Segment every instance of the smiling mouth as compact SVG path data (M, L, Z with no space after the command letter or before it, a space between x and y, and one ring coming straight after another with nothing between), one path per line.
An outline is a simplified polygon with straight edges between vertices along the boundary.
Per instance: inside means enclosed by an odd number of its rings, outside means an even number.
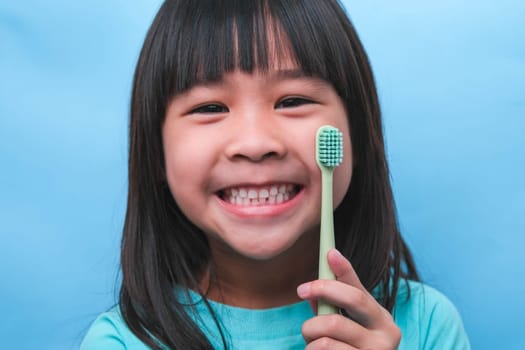
M302 187L294 184L277 184L266 186L234 187L225 189L218 192L218 196L224 201L230 204L240 206L254 206L273 205L285 203L295 197Z

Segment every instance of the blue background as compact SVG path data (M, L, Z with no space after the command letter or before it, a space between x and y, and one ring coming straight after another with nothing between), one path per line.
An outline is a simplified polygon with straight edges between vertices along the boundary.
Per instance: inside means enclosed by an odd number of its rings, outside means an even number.
M369 1L349 0L345 3L368 51L376 76L384 114L387 145L402 231L413 250L425 281L445 292L460 310L474 349L525 349L524 330L525 260L523 253L525 242L525 183L525 2L520 0L481 1ZM56 0L1 1L0 12L0 347L6 349L76 349L93 318L116 301L115 283L118 277L118 250L126 198L127 116L132 74L143 37L160 1L95 0L87 2Z

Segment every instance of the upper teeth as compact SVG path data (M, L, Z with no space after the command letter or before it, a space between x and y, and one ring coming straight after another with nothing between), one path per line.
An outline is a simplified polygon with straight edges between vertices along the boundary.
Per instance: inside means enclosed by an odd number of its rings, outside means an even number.
M224 198L232 204L243 205L255 205L268 204L281 203L290 199L294 194L295 190L295 186L291 184L284 184L280 185L275 185L253 188L255 187L248 187L231 188L224 190Z

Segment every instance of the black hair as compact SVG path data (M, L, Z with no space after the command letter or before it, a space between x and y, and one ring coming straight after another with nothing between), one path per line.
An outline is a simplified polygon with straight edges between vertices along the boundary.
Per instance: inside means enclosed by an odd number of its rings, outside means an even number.
M275 59L291 58L305 74L321 78L332 84L345 105L349 120L355 165L349 190L335 213L336 246L352 263L364 286L370 291L375 290L379 302L389 311L393 310L399 284L404 279L419 280L414 262L407 246L399 232L385 151L380 109L374 79L366 53L347 15L337 0L167 0L161 6L146 36L135 72L130 112L129 179L128 198L121 252L122 281L119 304L124 320L135 335L153 349L212 349L211 345L204 334L186 313L187 306L179 303L173 289L178 285L199 290L199 279L210 260L209 246L204 234L183 215L174 200L166 182L161 130L169 101L201 80L216 80L225 73L237 69L247 72L270 69ZM218 319L217 325L223 335Z

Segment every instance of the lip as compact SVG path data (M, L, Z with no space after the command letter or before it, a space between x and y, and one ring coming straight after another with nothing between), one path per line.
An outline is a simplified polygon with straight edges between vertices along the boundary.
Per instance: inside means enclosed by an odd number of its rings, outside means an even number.
M282 203L252 205L239 205L233 204L225 200L217 193L216 196L217 200L222 208L223 208L228 212L240 218L269 218L283 215L290 211L299 204L303 197L305 190L305 186L297 186L298 188L297 193L290 199Z

